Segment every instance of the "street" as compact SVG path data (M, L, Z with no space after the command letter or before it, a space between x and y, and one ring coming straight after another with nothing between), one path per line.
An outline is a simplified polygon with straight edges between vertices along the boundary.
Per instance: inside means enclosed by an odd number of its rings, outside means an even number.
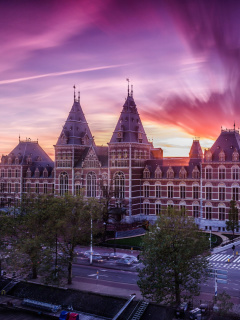
M77 258L76 262L73 267L73 275L79 277L83 278L87 281L95 280L99 283L104 283L117 289L118 285L123 284L137 285L138 275L136 268L141 266L141 264L134 264L130 266L125 266L117 265L115 261L109 260L99 263L95 262L92 266L89 265L89 261L85 258ZM218 294L225 291L232 297L240 298L240 256L236 256L233 262L228 262L228 258L233 254L232 249L228 249L220 253L213 254L208 258L211 265L211 268L219 270L227 270L227 283L218 283L217 290ZM209 278L206 282L201 284L201 293L208 293L214 295L215 291L215 287L214 278ZM94 251L100 252L112 252L112 249L94 248ZM133 253L128 250L128 254L132 254L136 256L139 253ZM238 245L235 251L235 255L238 249L240 249Z

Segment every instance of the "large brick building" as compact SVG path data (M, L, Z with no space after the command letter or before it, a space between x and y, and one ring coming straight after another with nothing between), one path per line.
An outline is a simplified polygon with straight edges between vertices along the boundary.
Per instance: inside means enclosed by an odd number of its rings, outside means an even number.
M62 195L66 193L77 194L83 189L86 197L109 197L112 211L119 214L119 219L130 222L144 219L155 220L158 215L169 206L173 206L194 217L201 228L208 230L225 231L225 221L228 217L230 199L239 200L240 137L238 129L222 130L214 145L203 153L198 139L193 141L188 157L184 158L180 157L164 158L162 148L155 148L148 140L133 97L133 91L128 88L127 97L122 109L120 116L108 146L96 146L91 132L80 104L80 97L76 99L74 91L74 102L55 146L55 162L53 162L36 141L27 140L23 141L19 140L18 145L6 156L2 156L0 167L0 199L2 207L10 207L18 202L24 193L51 193Z

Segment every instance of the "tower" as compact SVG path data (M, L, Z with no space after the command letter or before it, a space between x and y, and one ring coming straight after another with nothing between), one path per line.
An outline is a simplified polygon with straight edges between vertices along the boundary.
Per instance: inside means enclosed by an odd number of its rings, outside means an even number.
M131 222L131 216L140 212L141 206L141 184L142 172L146 160L150 158L150 154L151 144L148 140L139 115L133 96L133 89L129 94L129 83L128 85L128 94L118 121L109 144L109 152L108 156L109 162L109 172L110 182L113 188L116 206L124 206L127 210L127 220Z
M83 112L80 103L80 94L78 95L78 99L76 99L75 92L75 85L74 87L74 99L72 107L70 111L67 119L64 125L55 147L55 193L62 195L68 192L74 194L75 192L74 169L78 162L82 161L85 150L94 145L94 140Z

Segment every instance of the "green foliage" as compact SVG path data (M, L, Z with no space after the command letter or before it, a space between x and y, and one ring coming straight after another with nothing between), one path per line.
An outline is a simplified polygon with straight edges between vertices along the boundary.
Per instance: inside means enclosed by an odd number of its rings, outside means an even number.
M154 226L150 226L150 231L146 233L143 242L143 251L140 258L144 265L143 269L139 270L139 279L138 284L144 297L157 302L174 303L180 303L181 298L188 299L194 295L199 294L201 280L205 278L206 274L206 269L208 265L207 256L208 241L203 233L199 231L192 218L181 214L180 211L170 210L166 213L161 215Z
M230 312L233 307L234 304L231 301L231 296L229 295L224 291L222 293L218 294L216 303L219 309L219 313L220 315L224 315Z
M239 223L238 210L237 206L236 201L232 200L230 202L230 207L228 216L228 220L226 222L226 230L232 232L232 238L234 238L234 233L237 228L239 228Z

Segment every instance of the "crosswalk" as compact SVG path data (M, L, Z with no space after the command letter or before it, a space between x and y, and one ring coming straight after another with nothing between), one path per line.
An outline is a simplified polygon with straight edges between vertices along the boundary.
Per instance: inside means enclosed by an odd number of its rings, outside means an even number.
M240 270L240 256L235 257L235 258L232 262L228 262L228 259L232 257L232 255L222 254L214 254L207 258L212 266L220 268L219 267L226 269L235 269Z

